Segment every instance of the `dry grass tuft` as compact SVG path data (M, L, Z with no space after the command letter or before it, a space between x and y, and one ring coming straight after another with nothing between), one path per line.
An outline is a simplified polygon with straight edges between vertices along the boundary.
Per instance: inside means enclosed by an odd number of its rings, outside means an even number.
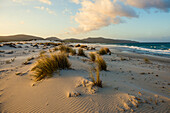
M144 62L149 64L150 63L151 63L149 59L145 58L144 57Z
M49 55L42 55L38 60L36 63L36 64L32 69L31 71L34 71L34 76L36 77L36 81L38 81L46 77L51 77L53 72L57 70L63 69L67 69L70 68L71 65L68 59L66 54L63 52L59 52L61 53L52 53Z
M100 73L98 72L100 72L99 68L96 68L96 82L95 79L93 75L92 70L90 70L90 76L92 80L92 81L94 84L95 85L102 88L102 81L100 79Z
M109 53L110 56L111 54L111 52L108 48L104 47L105 48L101 48L98 52L100 55L104 55L108 53Z
M83 49L79 48L78 51L78 56L85 56L86 58L86 56Z
M93 61L94 62L96 58L96 54L92 52L89 53L89 54L91 61Z
M87 48L87 45L80 45L81 48Z
M44 55L46 52L47 51L41 51L40 53L40 57Z
M70 48L70 54L73 56L77 54L75 49Z
M65 52L69 53L70 51L70 47L64 45L60 45L58 49L62 52Z
M103 70L107 71L105 70L107 70L107 66L105 61L104 60L100 55L96 55L96 62L100 71Z

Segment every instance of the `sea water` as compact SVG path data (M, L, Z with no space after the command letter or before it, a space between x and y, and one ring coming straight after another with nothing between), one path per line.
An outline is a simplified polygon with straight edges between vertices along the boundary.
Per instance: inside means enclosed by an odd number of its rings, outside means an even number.
M117 44L110 44L115 48L117 48L123 51L128 51L137 53L142 54L154 55L168 57L170 58L170 43L121 43Z

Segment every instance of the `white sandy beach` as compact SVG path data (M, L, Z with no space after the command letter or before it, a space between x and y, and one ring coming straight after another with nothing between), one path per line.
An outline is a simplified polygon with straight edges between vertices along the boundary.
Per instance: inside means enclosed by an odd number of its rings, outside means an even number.
M59 72L53 73L53 77L45 79L36 83L31 75L30 71L36 61L40 51L42 50L43 46L39 46L39 48L34 47L29 44L16 44L17 48L14 48L6 46L0 47L0 112L8 112L12 113L21 112L27 113L28 112L43 112L72 113L76 112L101 113L128 112L143 112L150 113L154 112L161 113L168 113L170 109L170 58L161 57L153 56L149 56L140 54L123 52L109 47L112 53L112 55L102 55L103 59L107 62L107 71L100 71L100 77L103 84L103 88L95 87L92 89L89 88L90 79L89 74L89 68L96 66L94 63L90 61L88 57L74 56L69 56L69 60L71 63L71 69L67 70L62 70ZM85 50L86 55L90 52L99 50L103 45L97 45L95 50ZM68 97L68 93L75 93L78 92L82 95L72 97ZM35 59L31 60L27 65L22 64L30 57L34 57ZM148 58L151 63L145 63L143 58ZM48 49L53 48L53 47L48 46L44 50L48 52ZM85 80L85 86L83 86L81 82ZM91 46L95 47L95 45L87 45ZM18 48L19 45L23 48ZM9 52L13 51L13 53Z

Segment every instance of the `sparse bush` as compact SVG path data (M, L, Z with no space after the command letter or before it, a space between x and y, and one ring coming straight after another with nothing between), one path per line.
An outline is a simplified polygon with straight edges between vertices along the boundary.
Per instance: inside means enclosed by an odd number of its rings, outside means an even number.
M92 80L92 81L94 84L95 85L102 88L102 81L100 79L100 73L98 72L100 72L99 68L96 68L96 82L94 77L92 71L90 71L90 76Z
M86 56L83 50L84 49L79 48L78 51L78 55L81 56Z
M69 53L70 51L70 47L64 45L60 45L59 48L59 49L61 52L65 52Z
M100 71L103 70L107 71L105 70L107 70L107 66L106 63L100 55L96 55L96 62Z
M87 45L80 45L81 48L87 48Z
M151 63L149 59L145 58L144 57L144 62L149 64L150 63Z
M101 55L105 55L105 54L109 53L110 56L111 54L111 52L108 48L104 47L105 48L101 48L98 53Z
M52 49L54 50L52 51L56 51L59 50L58 47L56 47Z
M34 57L30 57L26 60L29 61L30 61L34 59Z
M45 51L41 51L40 54L41 57L43 55L47 52Z
M100 87L102 87L102 81L100 79L100 75L99 70L100 72L99 68L96 68L96 85Z
M76 50L71 48L70 49L70 54L73 55L71 56L76 55Z
M66 54L63 52L59 52L61 53L52 53L49 55L44 55L40 57L36 63L37 64L33 67L31 71L34 71L34 76L36 77L36 81L38 81L46 77L51 77L53 72L57 70L63 69L67 69L70 68L71 65L68 59Z
M80 44L76 44L78 45L75 45L75 47L80 47Z
M91 53L93 52L89 53L89 54L91 61L93 61L94 62L96 58L95 53Z
M101 48L98 53L101 55L103 55L107 54L106 50L103 48Z

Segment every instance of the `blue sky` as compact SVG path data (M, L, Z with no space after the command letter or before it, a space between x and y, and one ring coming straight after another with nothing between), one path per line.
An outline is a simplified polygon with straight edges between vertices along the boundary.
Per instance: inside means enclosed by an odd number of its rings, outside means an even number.
M170 41L170 14L169 10L170 6L170 2L167 0L157 0L159 4L154 3L155 0L144 0L141 6L140 0L134 0L135 4L130 0L92 0L94 1L86 0L24 0L0 0L0 35L2 36L18 34L26 34L44 37L44 38L48 37L53 36L63 39L68 38L78 38L80 39L90 37L103 37L117 39L123 39L141 41Z

